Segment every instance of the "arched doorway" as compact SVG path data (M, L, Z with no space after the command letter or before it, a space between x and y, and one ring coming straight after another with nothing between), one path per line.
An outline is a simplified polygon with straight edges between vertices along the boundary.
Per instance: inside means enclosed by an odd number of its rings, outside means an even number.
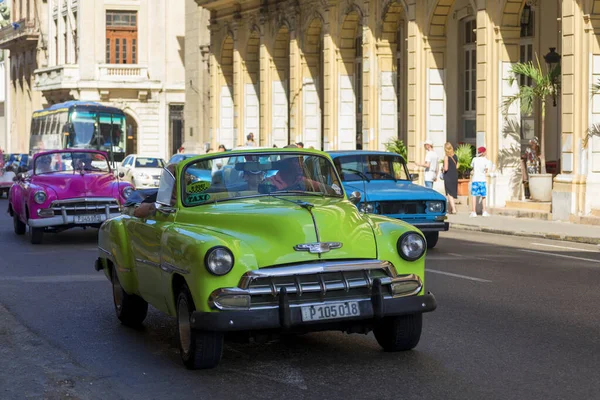
M220 69L220 80L219 84L220 88L220 102L219 100L220 108L219 110L220 118L218 141L217 145L224 144L227 148L231 148L235 146L234 139L234 116L233 93L233 52L234 42L232 36L228 35L225 39L222 46Z
M338 79L338 118L337 141L338 149L345 150L362 149L363 140L362 135L362 27L360 21L360 14L355 10L346 15L341 27L339 48L341 57Z
M130 115L126 112L126 127L127 131L126 142L126 155L133 154L137 153L138 126L136 120Z
M272 72L272 126L272 142L278 146L281 147L291 143L291 139L289 135L289 74L290 64L289 60L290 48L290 34L287 26L283 25L280 28L275 38L272 57L273 61Z
M323 62L322 51L323 47L322 28L322 21L316 16L310 24L306 32L304 43L304 60L302 85L303 89L302 107L303 113L303 141L306 148L312 146L318 149L323 149L323 134L322 136L324 122L322 109L323 101Z

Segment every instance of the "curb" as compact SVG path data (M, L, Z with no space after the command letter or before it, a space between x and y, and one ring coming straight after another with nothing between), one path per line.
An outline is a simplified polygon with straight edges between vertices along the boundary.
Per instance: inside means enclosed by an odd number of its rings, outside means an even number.
M562 235L554 233L542 233L534 232L512 231L485 227L455 223L450 223L450 227L453 229L481 232L513 236L541 238L552 240L572 242L596 245L600 245L600 238L568 235Z

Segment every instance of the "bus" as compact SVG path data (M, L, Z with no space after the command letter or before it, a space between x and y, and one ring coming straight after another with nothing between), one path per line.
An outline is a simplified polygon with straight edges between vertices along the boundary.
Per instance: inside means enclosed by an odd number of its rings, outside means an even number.
M50 106L45 109L34 112L32 116L30 144L30 155L41 151L65 149L94 149L107 152L112 164L122 161L125 157L126 135L126 116L122 110L93 102L71 101Z

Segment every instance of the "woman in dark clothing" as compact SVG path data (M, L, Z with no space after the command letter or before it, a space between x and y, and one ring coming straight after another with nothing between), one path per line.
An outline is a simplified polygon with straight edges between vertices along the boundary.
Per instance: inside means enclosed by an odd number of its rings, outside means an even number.
M445 153L444 164L443 168L444 184L449 207L449 214L456 214L455 198L457 198L458 178L457 168L458 164L458 159L454 152L452 144L448 142L444 145Z

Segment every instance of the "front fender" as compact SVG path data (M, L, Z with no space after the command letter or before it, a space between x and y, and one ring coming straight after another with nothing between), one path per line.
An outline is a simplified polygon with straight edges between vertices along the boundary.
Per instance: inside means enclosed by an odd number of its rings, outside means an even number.
M405 222L383 216L371 214L365 214L371 225L377 242L378 258L380 260L390 261L395 267L396 271L399 275L410 274L417 274L425 285L425 262L426 250L422 257L415 261L408 261L403 259L399 254L397 247L398 240L405 232L414 232L422 235L422 233L415 227ZM419 295L425 294L424 285L422 290Z
M164 231L162 238L162 257L161 264L174 269L171 273L170 279L166 280L170 286L165 291L167 297L166 301L171 314L175 315L175 295L172 282L174 272L183 276L190 290L197 310L205 312L213 311L209 306L208 300L211 293L216 289L237 286L244 273L258 268L258 262L251 248L244 242L232 236L197 226L179 226L170 227ZM204 260L209 250L217 246L222 246L228 248L234 256L234 267L229 273L223 276L215 276L206 269Z
M107 261L111 262L117 272L121 285L126 292L130 294L139 294L135 268L134 256L131 248L126 226L127 219L132 217L125 215L121 215L104 222L99 229L98 238L98 244L99 256L104 262L104 272L108 279L111 280L110 271Z

